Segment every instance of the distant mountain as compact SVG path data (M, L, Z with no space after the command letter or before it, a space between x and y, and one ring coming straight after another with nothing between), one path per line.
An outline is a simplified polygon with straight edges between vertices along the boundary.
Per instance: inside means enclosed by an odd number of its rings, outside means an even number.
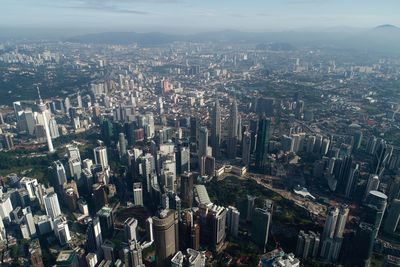
M185 35L181 35L167 34L155 32L147 33L125 32L111 32L81 35L67 39L68 42L89 43L120 44L127 44L136 43L142 46L152 46L163 45L177 41L198 42L229 43L263 44L272 43L280 44L276 49L291 49L296 46L306 46L313 47L324 46L335 47L341 49L351 49L359 51L373 51L387 53L400 53L400 28L392 25L381 25L377 27L369 29L360 29L352 31L336 28L335 31L307 31L303 30L293 31L271 32L259 32L259 33L230 30L213 32L207 32Z
M146 33L126 32L107 32L103 33L98 33L82 35L66 39L70 42L83 43L91 43L114 44L128 44L137 43L140 45L158 45L163 44L170 43L181 38L178 36L161 33L155 32Z
M400 28L394 25L388 24L383 24L385 25L380 25L374 28L377 30L395 30L399 31L400 29Z

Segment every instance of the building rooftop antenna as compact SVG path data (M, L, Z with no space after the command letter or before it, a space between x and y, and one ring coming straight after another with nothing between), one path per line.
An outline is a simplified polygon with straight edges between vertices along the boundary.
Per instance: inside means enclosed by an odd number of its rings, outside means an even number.
M38 85L36 85L38 95L40 103L41 105L43 102L43 101L41 97L40 90Z

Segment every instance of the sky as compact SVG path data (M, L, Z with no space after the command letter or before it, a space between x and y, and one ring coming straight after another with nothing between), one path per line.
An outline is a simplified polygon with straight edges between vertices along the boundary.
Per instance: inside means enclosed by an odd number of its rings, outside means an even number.
M0 0L0 28L36 28L59 29L83 29L101 31L131 31L144 32L148 31L171 32L193 32L217 30L267 31L275 31L305 29L327 29L340 27L369 28L384 24L392 24L400 26L400 0Z

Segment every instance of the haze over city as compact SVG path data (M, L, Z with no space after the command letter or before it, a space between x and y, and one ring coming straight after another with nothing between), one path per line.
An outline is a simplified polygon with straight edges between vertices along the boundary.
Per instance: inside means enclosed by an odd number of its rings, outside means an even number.
M400 1L345 0L212 0L2 0L0 22L0 266L115 267L216 267L232 266L269 267L400 267L400 27Z
M3 0L1 4L2 12L0 19L0 26L5 27L19 28L70 29L93 31L124 31L129 30L142 32L151 31L174 33L181 32L188 33L192 32L222 30L226 29L248 31L274 31L304 29L318 29L331 30L338 27L353 28L370 28L383 24L389 24L400 25L400 19L398 15L400 3L395 0L380 1L368 0L354 0L350 1L340 0L335 1L327 0L253 0L249 1L233 0L206 0L202 1L186 0L68 0L61 1L41 0L32 1L26 0Z

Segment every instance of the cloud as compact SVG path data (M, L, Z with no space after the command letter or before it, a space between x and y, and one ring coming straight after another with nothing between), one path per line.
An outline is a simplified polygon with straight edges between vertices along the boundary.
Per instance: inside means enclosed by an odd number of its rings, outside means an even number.
M152 13L144 11L139 10L135 10L127 8L122 8L117 6L101 5L79 5L75 6L66 6L64 7L75 9L82 9L107 12L116 13L127 14L144 15L148 15Z
M39 5L58 8L81 9L86 10L90 10L102 12L114 13L127 14L142 15L146 15L153 14L152 12L141 10L136 9L137 4L165 4L178 3L186 0L43 0L36 4ZM24 0L20 1L30 3L30 1Z
M321 4L329 2L326 0L288 0L287 3L291 5L295 5L310 4Z

